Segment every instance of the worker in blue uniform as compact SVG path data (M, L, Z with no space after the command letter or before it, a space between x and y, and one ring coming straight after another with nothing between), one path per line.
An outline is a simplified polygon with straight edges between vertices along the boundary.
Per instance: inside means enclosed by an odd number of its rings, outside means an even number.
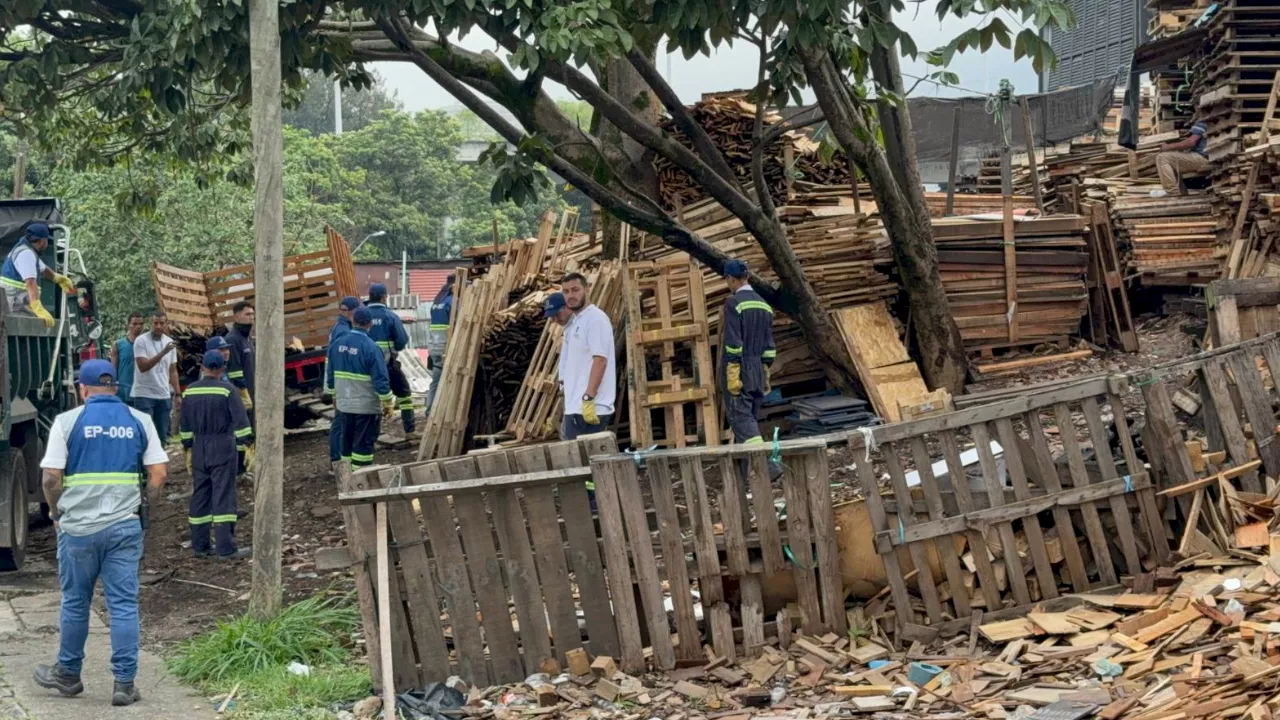
M215 335L206 341L206 352L210 350L215 350L219 352L224 359L224 366L230 362L231 351L229 346L224 337ZM219 378L225 381L230 381L225 370Z
M773 309L750 285L748 266L742 260L732 259L725 263L723 272L730 291L721 314L723 331L720 374L727 420L737 443L758 444L763 442L757 418L765 397L770 391L770 368L777 355L772 331ZM780 474L780 468L772 467L772 475Z
M375 443L380 433L382 416L394 412L394 399L383 354L369 335L373 317L371 308L359 308L353 312L353 329L328 347L325 390L335 396L336 414L342 429L339 459L349 461L354 468L372 465Z
M41 302L39 279L43 278L54 282L68 295L77 295L77 289L69 278L55 272L44 264L39 256L46 251L51 239L51 231L45 223L33 222L26 229L26 233L9 252L0 268L0 287L7 302L8 311L12 314L30 314L42 319L49 328L55 326L55 320Z
M385 360L393 394L396 398L396 406L400 411L404 433L407 439L414 434L416 425L410 386L400 366L397 355L407 347L409 339L402 321L396 313L386 306L387 290L385 285L377 283L370 286L368 308L372 317L372 324L369 334L381 351Z
M338 318L329 335L328 346L333 346L338 338L350 331L352 327L351 320L355 310L363 305L357 297L347 296L339 303ZM343 431L339 415L336 413L331 423L329 439L330 464L341 461L341 442ZM325 398L332 398L332 388L326 384L325 389ZM326 359L326 382L328 376Z
M95 586L101 580L110 621L111 665L115 681L111 701L116 706L130 705L141 698L135 684L139 652L139 565L143 550L141 478L145 469L147 490L153 504L165 483L168 458L150 416L128 406L117 396L117 374L109 360L86 360L79 370L79 390L83 405L58 415L52 424L43 462L43 490L57 534L57 557L61 594L59 650L55 664L38 665L33 676L38 685L71 697L84 691L81 676Z
M449 274L444 285L433 300L430 311L430 321L427 339L428 358L431 374L431 384L426 401L426 411L429 415L441 380L444 365L455 294L454 287L456 280L455 274Z
M238 392L231 384L221 379L226 364L220 350L207 350L202 359L201 378L184 390L180 416L180 434L188 469L193 479L193 493L188 507L192 549L196 557L209 557L215 551L209 535L212 528L218 558L225 560L241 559L252 555L248 547L238 548L234 536L237 514L236 479L238 459L237 446L252 444L253 431Z
M248 415L251 426L255 423L254 411L256 350L252 335L256 314L254 305L247 301L239 301L232 306L233 320L230 330L225 337L230 350L230 356L227 367L227 377L235 388ZM244 473L252 473L254 468L252 443L245 443L240 451L239 472Z

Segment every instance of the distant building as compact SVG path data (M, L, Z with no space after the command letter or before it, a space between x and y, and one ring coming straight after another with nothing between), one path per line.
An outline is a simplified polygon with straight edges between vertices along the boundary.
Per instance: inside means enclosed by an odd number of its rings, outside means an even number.
M1074 13L1077 25L1069 29L1051 28L1043 31L1042 36L1052 47L1058 58L1058 66L1053 69L1047 69L1040 75L1040 91L1044 92L1083 84L1127 70L1135 46L1149 40L1148 27L1151 12L1146 9L1144 0L1064 0Z
M466 259L451 259L438 261L412 261L407 264L408 291L419 295L421 301L430 301L443 286L448 275L454 272L459 267L469 267L473 261ZM397 262L377 261L356 261L354 265L356 284L362 296L366 295L368 287L375 283L381 283L387 286L390 295L401 294L401 264Z

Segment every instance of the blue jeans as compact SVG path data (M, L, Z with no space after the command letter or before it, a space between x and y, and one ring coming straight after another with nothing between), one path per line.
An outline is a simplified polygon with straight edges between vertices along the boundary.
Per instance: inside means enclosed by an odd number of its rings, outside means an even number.
M136 397L133 400L133 406L141 412L150 416L162 444L167 444L170 440L170 419L172 411L172 399L159 399Z
M561 435L562 440L574 440L583 435L601 432L609 428L613 418L613 413L601 414L597 417L600 422L596 424L588 423L582 414L565 415L562 422Z
M143 547L143 532L138 518L130 518L88 536L75 536L59 530L57 537L57 553L61 591L59 664L77 676L82 670L85 644L89 633L89 615L96 583L101 578L110 619L111 657L113 675L118 682L133 682L137 671L139 649L138 576Z

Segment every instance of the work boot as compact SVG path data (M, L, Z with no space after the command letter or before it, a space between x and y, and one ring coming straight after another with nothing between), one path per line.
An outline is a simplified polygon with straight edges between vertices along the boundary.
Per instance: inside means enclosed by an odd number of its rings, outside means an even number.
M57 690L62 696L73 697L83 692L84 687L78 674L74 674L59 664L49 665L38 665L34 673L34 681L42 688Z
M141 696L134 682L125 682L115 681L112 696L112 706L127 706L141 700Z
M225 555L219 555L217 559L225 561L231 561L249 558L252 557L252 551L251 547L241 547L232 553Z
M195 558L208 558L214 554L211 549L205 549L203 550L194 550L193 554Z

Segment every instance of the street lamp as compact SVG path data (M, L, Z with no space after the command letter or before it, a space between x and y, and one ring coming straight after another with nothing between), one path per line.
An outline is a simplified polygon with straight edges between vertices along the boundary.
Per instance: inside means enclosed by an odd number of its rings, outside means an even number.
M369 234L362 239L351 251L352 256L355 256L358 251L365 243L371 239L387 235L386 231L376 231Z

